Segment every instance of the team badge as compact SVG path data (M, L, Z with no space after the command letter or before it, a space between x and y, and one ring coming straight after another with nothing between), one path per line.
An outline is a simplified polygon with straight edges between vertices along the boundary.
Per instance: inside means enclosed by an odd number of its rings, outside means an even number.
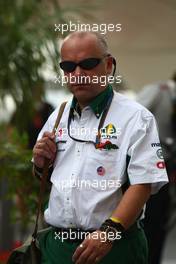
M101 142L96 144L95 148L96 146L96 149L101 149L99 150L103 149L108 150L114 149L118 149L119 148L116 144L112 144L108 139L106 142L102 143Z
M101 129L101 137L104 139L113 139L111 138L117 139L117 131L114 125L110 123L110 125L109 123L106 127L102 128Z
M97 169L97 174L101 176L104 176L105 174L105 168L103 166L99 166Z
M165 162L161 161L156 164L158 169L164 169L165 167Z
M164 159L161 147L160 149L158 149L156 153L157 153L157 157L160 159Z

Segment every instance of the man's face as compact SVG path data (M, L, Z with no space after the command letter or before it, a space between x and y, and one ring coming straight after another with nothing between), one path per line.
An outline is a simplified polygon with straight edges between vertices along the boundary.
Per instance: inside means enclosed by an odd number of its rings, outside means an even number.
M64 72L65 76L69 78L73 77L72 82L75 80L77 81L74 83L67 83L70 90L74 95L77 98L78 102L89 102L98 94L105 89L104 78L102 78L102 83L100 83L101 76L106 76L111 73L112 67L112 58L110 57L104 56L102 49L98 43L96 36L90 34L83 37L82 38L77 36L72 38L68 38L64 43L61 50L61 55L62 61L72 61L77 63L85 59L90 58L102 58L101 62L97 66L90 70L83 69L78 65L75 70L71 73L67 72ZM82 83L80 83L80 76L89 76L88 80L93 78L95 80L95 75L99 83L89 83L87 80L85 84L84 78Z

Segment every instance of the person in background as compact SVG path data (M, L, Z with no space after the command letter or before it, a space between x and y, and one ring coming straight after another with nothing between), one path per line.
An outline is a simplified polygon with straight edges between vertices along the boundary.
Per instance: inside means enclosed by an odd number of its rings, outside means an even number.
M170 80L164 81L147 85L137 94L136 100L150 110L154 115L157 121L159 129L159 134L161 142L163 149L163 155L160 151L156 154L165 159L166 163L166 166L169 178L169 183L160 189L160 190L157 194L152 196L147 203L144 221L144 229L148 240L149 248L149 264L160 264L162 259L162 253L164 246L167 234L168 225L172 206L172 200L174 200L175 186L176 181L175 177L176 173L176 162L173 156L173 150L175 149L176 129L176 71ZM164 166L165 165L161 163L160 166Z
M38 135L41 129L54 109L52 105L49 103L45 101L42 101L38 103L35 109L33 117L31 121L28 125L27 131L29 143L29 147L32 149L34 146Z

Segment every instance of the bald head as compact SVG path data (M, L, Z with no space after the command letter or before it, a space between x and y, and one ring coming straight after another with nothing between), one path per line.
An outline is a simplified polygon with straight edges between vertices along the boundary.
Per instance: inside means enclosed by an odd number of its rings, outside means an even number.
M94 45L99 48L102 54L108 54L108 46L106 40L102 35L102 34L95 32L89 32L77 31L68 35L63 41L61 48L61 54L62 56L62 51L65 44L69 41L73 42L75 40L82 42L80 41L87 39L89 41L95 42L94 43Z

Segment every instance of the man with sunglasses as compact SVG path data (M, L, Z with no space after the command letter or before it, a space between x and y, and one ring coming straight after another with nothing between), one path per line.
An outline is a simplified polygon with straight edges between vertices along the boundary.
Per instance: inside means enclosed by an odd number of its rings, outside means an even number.
M162 156L157 156L159 144L158 133L153 115L146 109L140 105L113 91L112 87L108 82L108 77L111 73L114 59L108 52L107 44L101 35L91 32L74 32L64 39L61 49L61 61L60 66L68 80L68 87L73 95L72 100L67 103L58 129L55 134L51 134L58 112L58 107L51 115L40 133L33 151L34 170L37 175L41 175L45 158L50 159L52 168L51 180L52 186L48 207L45 211L45 221L52 226L52 230L40 239L40 245L42 252L42 263L77 264L112 263L127 264L132 263L147 264L147 248L145 236L140 224L140 220L143 215L143 207L151 193L155 192L168 181ZM100 82L102 76L107 76L106 84ZM67 237L63 241L63 234ZM74 77L74 82L69 81ZM80 238L86 232L86 236ZM98 81L94 82L96 76ZM87 131L81 134L80 131Z

